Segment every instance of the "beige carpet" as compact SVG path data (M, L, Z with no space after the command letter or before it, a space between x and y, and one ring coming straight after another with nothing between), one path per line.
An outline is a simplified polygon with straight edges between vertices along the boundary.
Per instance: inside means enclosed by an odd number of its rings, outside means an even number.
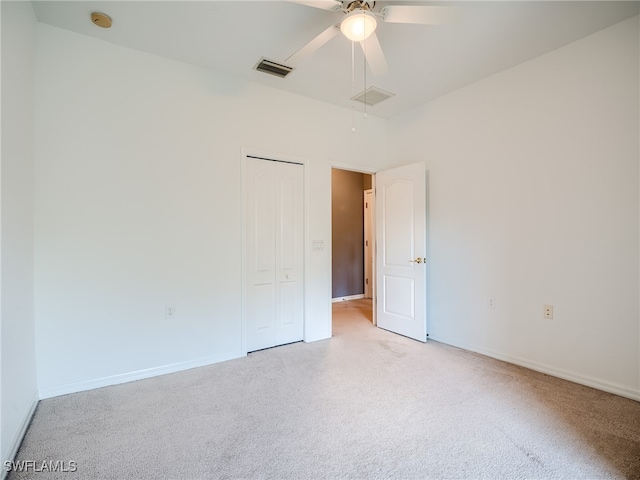
M374 478L421 479L640 479L640 403L568 382L434 342L422 344L373 327L364 314L363 300L334 305L334 338L311 344L298 343L251 354L246 358L161 377L41 401L18 455L18 460L77 462L76 473L11 473L9 479L205 479L212 478L275 479Z

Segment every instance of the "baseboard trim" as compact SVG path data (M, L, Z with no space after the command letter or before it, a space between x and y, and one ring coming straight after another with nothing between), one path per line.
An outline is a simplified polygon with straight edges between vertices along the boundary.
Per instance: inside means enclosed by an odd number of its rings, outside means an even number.
M321 335L305 337L303 340L304 343L312 343L324 340L330 339L332 335L328 335L324 334L325 335Z
M29 409L21 424L20 428L14 438L7 453L6 458L3 458L3 463L0 467L2 468L0 476L0 480L4 480L8 474L4 467L4 462L14 460L18 452L18 450L34 415L39 401L39 396L36 391L33 398Z
M42 388L39 391L39 398L44 399L105 387L158 376L177 372L210 365L242 357L240 351L226 354L208 357L156 367L84 381Z
M352 300L361 299L365 298L364 294L358 294L354 295L346 296L332 298L332 303L337 303L339 302Z
M579 374L560 369L533 361L478 347L437 335L430 334L429 339L449 345L478 353L483 355L510 363L566 380L634 400L640 401L640 392L626 386Z

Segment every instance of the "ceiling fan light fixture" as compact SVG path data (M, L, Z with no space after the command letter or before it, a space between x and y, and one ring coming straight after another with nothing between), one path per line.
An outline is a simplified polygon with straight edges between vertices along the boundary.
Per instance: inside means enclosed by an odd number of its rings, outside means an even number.
M340 29L345 36L350 40L359 42L364 40L374 33L377 26L377 22L374 15L364 10L358 10L348 14L343 20L340 25Z

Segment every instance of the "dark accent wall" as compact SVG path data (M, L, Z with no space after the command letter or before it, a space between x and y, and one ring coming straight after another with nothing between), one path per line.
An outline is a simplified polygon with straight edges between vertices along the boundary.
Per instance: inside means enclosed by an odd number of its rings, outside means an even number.
M362 174L363 176L363 190L367 190L372 188L372 175L368 174Z
M361 294L364 294L364 257L363 234L364 229L363 220L363 191L371 187L371 175L336 169L332 169L332 298Z

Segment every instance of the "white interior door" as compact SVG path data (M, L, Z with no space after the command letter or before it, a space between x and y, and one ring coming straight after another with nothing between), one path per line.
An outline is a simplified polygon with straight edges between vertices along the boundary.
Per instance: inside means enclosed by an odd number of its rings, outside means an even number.
M418 163L376 173L376 217L377 265L376 270L377 326L421 341L426 341L426 194L425 167L424 163Z
M246 237L245 254L247 352L303 340L303 165L250 158L246 158L245 171L245 233Z

